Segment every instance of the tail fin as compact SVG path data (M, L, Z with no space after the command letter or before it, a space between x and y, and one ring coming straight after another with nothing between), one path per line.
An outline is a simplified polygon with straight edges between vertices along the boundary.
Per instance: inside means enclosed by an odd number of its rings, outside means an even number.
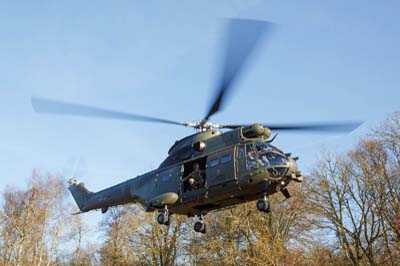
M70 191L72 195L80 210L83 212L85 211L85 205L89 198L92 193L85 187L83 183L78 181L74 179L69 179L68 182L69 186L68 188Z

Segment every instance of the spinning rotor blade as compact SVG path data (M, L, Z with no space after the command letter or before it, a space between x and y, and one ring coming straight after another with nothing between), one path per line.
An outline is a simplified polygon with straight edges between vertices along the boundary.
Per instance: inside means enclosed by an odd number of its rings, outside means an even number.
M263 126L275 131L296 131L319 132L350 132L354 130L360 126L364 122L356 121L349 121L347 122L342 122L320 123L310 123L288 124L263 124ZM248 125L223 125L220 127L225 128L234 129L243 126L250 126Z
M263 21L240 19L229 19L227 22L226 43L224 47L224 53L221 65L222 65L220 77L217 82L216 93L212 102L211 103L206 116L203 120L208 120L211 116L220 110L225 102L227 96L231 91L234 81L238 79L245 64L248 60L250 56L254 51L262 36L266 33L270 34L274 24Z
M31 101L33 107L36 112L41 113L46 113L62 115L80 116L89 117L96 117L110 119L114 119L134 121L143 121L161 123L179 125L187 126L187 124L160 118L153 117L110 110L78 104L39 98L32 97Z

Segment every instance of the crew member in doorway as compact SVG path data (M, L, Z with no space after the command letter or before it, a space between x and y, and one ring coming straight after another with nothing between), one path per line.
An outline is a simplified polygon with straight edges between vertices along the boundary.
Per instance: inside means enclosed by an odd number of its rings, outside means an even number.
M195 162L193 166L193 171L187 176L182 180L186 185L185 185L186 191L191 191L191 190L200 188L205 186L204 170L200 169L200 167L199 163Z
M195 182L194 184L196 189L200 188L205 186L205 181L204 170L200 169L200 167L199 163L195 163L193 167L194 169L194 171L192 173L193 179L194 177Z

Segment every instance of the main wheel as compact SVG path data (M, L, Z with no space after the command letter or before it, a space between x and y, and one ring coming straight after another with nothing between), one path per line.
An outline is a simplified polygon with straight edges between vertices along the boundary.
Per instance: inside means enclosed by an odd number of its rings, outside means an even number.
M194 230L197 232L205 233L206 229L206 228L205 224L201 221L197 221L194 225Z
M167 223L169 220L170 222L170 220L168 216L165 212L160 212L157 217L157 221L159 224L163 224L163 225Z
M258 200L256 205L258 210L261 211L266 212L270 212L270 204L267 200L263 199L259 199L261 200Z

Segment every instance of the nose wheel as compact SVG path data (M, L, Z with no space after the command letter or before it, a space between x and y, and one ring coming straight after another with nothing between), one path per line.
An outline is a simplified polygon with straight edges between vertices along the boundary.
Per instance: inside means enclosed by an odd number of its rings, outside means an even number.
M256 206L258 210L264 212L269 213L271 210L271 206L265 195L264 198L257 201L257 202Z
M194 230L197 232L204 234L206 233L206 225L203 220L203 218L200 214L199 219L194 225Z
M157 217L157 222L162 225L170 225L171 221L169 212L166 205L165 208L161 211L159 213Z

